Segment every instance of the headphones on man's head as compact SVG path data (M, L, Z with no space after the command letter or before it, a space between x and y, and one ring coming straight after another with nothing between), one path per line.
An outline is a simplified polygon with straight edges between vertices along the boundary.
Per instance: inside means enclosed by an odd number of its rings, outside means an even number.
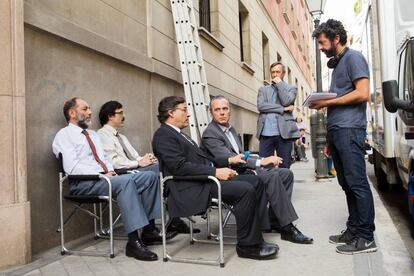
M336 67L338 64L340 60L348 50L350 48L346 47L339 53L339 54L329 59L327 63L328 68L332 69Z

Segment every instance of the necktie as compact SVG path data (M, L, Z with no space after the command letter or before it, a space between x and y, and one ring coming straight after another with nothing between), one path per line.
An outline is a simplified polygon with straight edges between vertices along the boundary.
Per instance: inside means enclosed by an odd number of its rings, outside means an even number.
M99 157L96 151L96 148L92 140L89 135L89 134L85 129L84 131L83 129L82 134L84 134L88 142L92 152L95 159L100 165L104 171L104 173L108 173L108 170L105 164Z
M189 136L182 132L180 132L183 137L184 135L184 138L188 141L194 146L197 145L195 143Z
M236 153L240 153L240 150L238 145L236 141L234 136L233 135L230 131L230 128L227 128L225 131L225 133L230 142L232 146L232 147Z
M117 132L116 136L118 139L118 140L122 147L124 152L129 160L135 160L133 156L126 146L118 132Z

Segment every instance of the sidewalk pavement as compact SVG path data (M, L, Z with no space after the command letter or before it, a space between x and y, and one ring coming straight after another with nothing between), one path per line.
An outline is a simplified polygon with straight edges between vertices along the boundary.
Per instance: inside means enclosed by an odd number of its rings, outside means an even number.
M272 233L264 234L264 240L277 243L280 247L279 255L276 259L267 261L260 261L238 258L233 245L225 245L225 268L208 265L186 264L162 261L162 246L156 246L150 247L159 255L159 260L155 262L142 262L125 256L125 241L119 240L115 241L117 256L113 259L102 257L73 256L60 256L60 248L55 248L39 257L32 263L16 269L2 272L6 275L41 275L45 276L70 275L98 275L102 276L109 275L202 275L336 275L414 275L414 263L398 233L389 215L375 189L373 191L376 214L375 222L376 226L375 239L379 250L374 253L353 255L343 255L335 252L335 245L328 243L328 236L339 233L343 230L347 215L345 196L337 182L336 178L317 182L314 177L314 163L311 159L309 163L297 162L292 165L295 176L295 184L293 196L294 205L300 218L295 222L299 229L305 234L313 237L315 241L313 245L303 245L295 244L281 240L279 233ZM218 250L218 246L214 245L199 244L189 245L187 235L180 235L170 242L170 248L177 251L180 256L189 256L212 257ZM108 241L100 241L89 246L93 247L105 248ZM205 225L202 219L197 219L197 226L205 230ZM234 233L234 228L229 227L226 231Z

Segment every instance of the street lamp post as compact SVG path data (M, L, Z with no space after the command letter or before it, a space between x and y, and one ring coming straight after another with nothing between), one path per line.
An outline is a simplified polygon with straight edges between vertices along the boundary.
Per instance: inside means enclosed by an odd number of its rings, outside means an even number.
M323 110L318 110L316 116L317 120L316 135L315 144L316 142L316 150L317 150L316 154L317 158L316 163L316 178L328 178L328 172L326 156L324 154L324 148L326 144L326 133L327 135L326 126L325 116ZM318 48L318 44L315 38L316 60L316 72L317 88L317 92L322 92L321 64L321 54ZM320 19L317 17L314 19L315 29L319 26ZM316 131L314 129L310 131Z
M327 135L325 116L323 110L318 110L316 116L316 124L311 124L311 132L316 133L314 141L316 145L316 153L313 154L316 158L315 167L316 165L316 178L327 178L328 176L327 160L324 154L324 148L326 144L326 133ZM323 13L323 11L325 4L325 0L308 0L307 3L310 12L314 20L314 29L318 28L320 21L320 17ZM318 48L318 44L315 38L315 46L316 72L316 76L317 92L322 92L321 62L321 54Z

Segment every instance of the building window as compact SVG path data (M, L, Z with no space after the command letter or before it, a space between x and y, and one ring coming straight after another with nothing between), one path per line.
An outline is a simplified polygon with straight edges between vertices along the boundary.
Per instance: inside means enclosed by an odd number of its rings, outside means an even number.
M299 89L298 84L298 80L299 79L295 78L295 83L296 89L300 91L297 91L296 100L296 105L297 107L301 107L300 102L301 104L301 91Z
M292 76L291 69L287 67L288 80L288 84L292 84Z
M200 27L203 27L210 32L211 32L211 26L210 7L210 0L199 0L199 13Z
M248 134L243 134L243 147L244 151L248 151L250 150L250 146L253 136L254 135Z
M249 13L243 4L239 1L239 27L240 43L240 47L241 61L246 63L251 65L250 37L249 14Z
M292 11L293 10L292 5L290 2L290 0L285 0L284 2L284 6L283 13L282 13L285 20L286 24L290 24L291 21Z
M270 65L269 46L269 41L265 34L262 31L262 50L263 68L263 79L266 81L270 81L270 71L269 69Z

